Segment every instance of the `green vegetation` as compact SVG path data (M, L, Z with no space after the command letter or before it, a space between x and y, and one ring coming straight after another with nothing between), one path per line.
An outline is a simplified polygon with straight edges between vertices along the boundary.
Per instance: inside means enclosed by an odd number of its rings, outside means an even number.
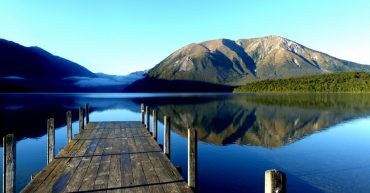
M307 76L296 78L282 79L264 80L245 84L245 85L235 88L233 92L370 92L370 74L365 72L340 72L342 73L325 74L321 75Z

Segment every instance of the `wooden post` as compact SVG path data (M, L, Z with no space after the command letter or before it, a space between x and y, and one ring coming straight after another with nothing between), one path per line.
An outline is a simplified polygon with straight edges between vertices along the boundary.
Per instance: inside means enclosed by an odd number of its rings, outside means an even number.
M170 124L170 117L168 116L164 116L164 154L168 156L169 158L170 156L170 129L171 125Z
M194 129L190 129L189 127L188 132L188 186L194 189L197 187L197 131Z
M3 139L3 192L6 193L14 193L15 191L15 182L16 162L16 140L14 134L8 134Z
M265 193L286 193L286 174L277 170L269 170L265 171Z
M79 132L81 133L84 128L84 119L83 108L84 107L80 106L79 111Z
M48 142L48 148L47 161L48 165L54 158L55 146L55 133L54 124L54 120L55 119L51 118L47 120L47 124Z
M145 108L143 103L141 103L141 123L144 124L144 119L145 113L144 115L145 111Z
M89 105L88 102L85 106L85 110L86 122L86 126L89 122Z
M153 110L153 137L156 141L157 139L157 111L155 110Z
M72 113L71 111L67 111L66 115L67 129L67 135L68 143L70 143L72 139Z
M146 128L149 132L150 128L150 111L148 106L146 106Z

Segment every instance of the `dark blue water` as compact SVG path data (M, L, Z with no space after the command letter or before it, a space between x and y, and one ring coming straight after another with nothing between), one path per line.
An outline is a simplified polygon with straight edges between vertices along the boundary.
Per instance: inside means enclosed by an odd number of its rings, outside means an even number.
M65 112L73 109L73 133L77 133L77 110L79 106L90 103L91 109L91 121L134 120L140 120L140 103L144 102L159 111L159 143L163 143L163 115L171 116L172 125L171 140L171 159L174 165L181 166L184 178L187 179L187 127L198 129L198 171L199 193L228 192L263 192L265 170L274 168L287 173L287 192L351 192L356 193L367 192L370 188L370 94L293 94L256 96L252 95L176 94L28 94L17 95L0 95L0 122L1 134L14 133L17 138L17 166L16 177L17 191L21 190L29 181L32 174L41 170L46 164L46 119L54 116L56 127L56 150L66 146ZM1 165L3 151L1 146Z

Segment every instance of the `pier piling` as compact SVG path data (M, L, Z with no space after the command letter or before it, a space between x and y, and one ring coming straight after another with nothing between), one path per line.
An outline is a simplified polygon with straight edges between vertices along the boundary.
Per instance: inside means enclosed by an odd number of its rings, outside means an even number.
M164 154L168 156L169 158L170 156L170 128L171 126L170 121L170 117L168 116L164 116Z
M148 106L146 106L146 128L149 132L150 130L150 110Z
M54 158L55 146L55 135L54 120L55 119L51 118L47 120L47 124L48 142L48 146L47 161L48 165Z
M90 122L89 117L89 106L88 102L85 106L85 111L86 121L86 125Z
M144 103L141 103L141 123L144 124L145 110Z
M14 193L15 191L15 182L16 162L16 140L14 134L7 134L3 139L3 192L6 193Z
M158 141L157 140L157 124L158 126L157 121L157 111L155 110L153 110L153 136L154 140Z
M277 170L267 170L265 173L265 193L286 193L286 174Z
M188 132L188 186L194 189L197 187L197 144L197 131L194 129L190 129L189 127Z
M72 139L72 113L71 111L67 111L66 114L67 130L67 135L68 143L70 143Z
M80 106L79 111L79 132L81 133L84 128L84 117L83 108L84 107Z

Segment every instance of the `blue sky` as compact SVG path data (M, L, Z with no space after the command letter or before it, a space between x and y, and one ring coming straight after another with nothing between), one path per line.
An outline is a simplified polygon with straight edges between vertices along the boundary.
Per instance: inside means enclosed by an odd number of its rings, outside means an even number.
M140 0L102 1L94 0L36 1L5 0L0 2L0 38L8 39L27 46L37 45L55 54L79 63L94 72L102 72L112 74L126 74L134 71L148 69L152 67L176 50L190 43L222 38L236 39L258 37L269 35L280 35L314 49L325 52L334 56L356 62L370 64L370 1L364 0L350 0L346 1L330 0L294 0L289 1L269 0L167 0Z

